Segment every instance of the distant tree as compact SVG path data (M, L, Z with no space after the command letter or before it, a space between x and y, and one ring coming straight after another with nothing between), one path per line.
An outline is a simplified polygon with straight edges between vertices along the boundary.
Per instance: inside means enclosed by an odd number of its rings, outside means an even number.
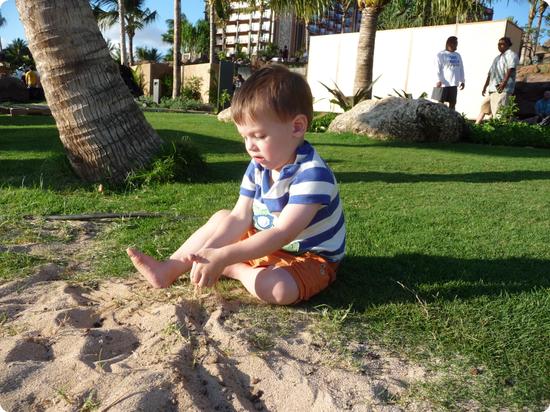
M2 15L0 11L0 27L4 26L6 24L6 20ZM2 47L1 38L0 39L0 51L2 51Z
M158 16L158 13L147 8L143 10L144 0L124 0L125 14L125 29L128 36L129 58L130 65L134 64L133 56L134 52L133 45L133 40L137 31L143 29L145 26L154 22ZM119 0L92 0L94 15L98 21L100 28L103 29L110 28L119 21Z
M232 13L231 0L208 0L208 22L209 28L208 33L208 53L209 61L212 63L216 61L216 55L215 51L216 47L216 27L218 26L222 28L222 45L221 43L222 52L225 52L225 45L226 27Z
M174 0L174 4L173 35L173 71L172 98L175 99L180 95L181 87L181 43L182 39L181 34L181 0Z
M534 50L532 51L536 52L537 50L539 38L541 30L542 22L544 14L548 6L548 4L546 1L542 1L539 6L538 11L538 20L536 32L535 31Z
M445 1L437 0L392 0L384 9L379 18L378 23L378 29L392 29L449 24L471 20L481 20L486 6L489 3L485 1L465 2L458 2L449 7Z
M127 65L128 61L127 57L126 38L126 28L124 16L125 16L125 7L124 0L118 0L118 6L119 24L120 32L119 30L120 45L119 49L120 53L120 64Z
M34 66L34 60L26 42L26 41L20 38L15 38L4 50L4 57L6 61L10 64L11 68L18 68L24 66Z
M192 24L188 21L186 16L182 13L181 22L181 53L190 53L197 56L202 56L208 54L209 36L209 24L204 20L198 20L195 25ZM166 20L168 29L167 32L162 34L162 41L168 43L173 44L174 32L174 23L173 19Z
M137 47L136 50L136 56L138 61L146 61L159 62L162 60L162 56L156 48L141 47Z

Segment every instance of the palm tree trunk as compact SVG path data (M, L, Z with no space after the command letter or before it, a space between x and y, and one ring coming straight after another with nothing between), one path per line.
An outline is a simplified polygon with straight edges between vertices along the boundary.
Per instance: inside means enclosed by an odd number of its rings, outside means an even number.
M258 51L262 49L262 31L263 21L264 5L263 0L261 0L260 3L259 13L260 13L259 27L258 36L257 49Z
M538 4L538 0L529 0L531 5L528 17L528 20L525 32L525 39L521 55L522 55L522 61L524 65L527 60L531 60L531 50L529 49L529 45L532 39L532 32L531 34L532 23L536 15L537 6Z
M69 160L76 173L84 180L94 182L101 181L122 182L130 171L146 165L160 148L162 141L147 122L121 78L117 65L111 58L87 0L15 0L24 27L28 44L40 72L43 89Z
M255 9L251 9L250 12L249 22L248 41L248 56L250 57L252 54L252 37L251 39L252 33L252 18L254 10Z
M213 0L210 0L208 5L209 9L209 28L210 32L209 51L209 60L210 64L214 64L215 60L216 34L215 19Z
M181 0L174 0L174 28L173 51L173 83L172 98L174 99L180 95L181 85L181 52Z
M126 39L125 18L125 13L124 0L118 0L119 15L120 35L120 56L122 65L127 65Z
M535 36L534 45L534 53L536 53L536 51L538 44L543 16L548 6L548 5L544 0L540 5L538 10L539 14L538 19L537 28Z
M375 42L377 23L381 8L372 6L374 7L365 7L362 11L362 15L359 36L359 41L357 55L355 80L354 83L354 93L363 88L367 87L372 83L373 71L373 65ZM367 94L369 99L372 95L372 89Z
M133 66L134 64L134 57L133 40L135 33L128 33L129 54L129 60L130 66Z

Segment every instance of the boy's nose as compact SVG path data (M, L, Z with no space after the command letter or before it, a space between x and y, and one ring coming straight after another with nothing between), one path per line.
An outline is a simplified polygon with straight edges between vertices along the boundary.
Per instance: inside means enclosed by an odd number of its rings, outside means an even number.
M245 142L245 146L248 151L253 151L257 150L257 148L255 144L252 139L248 138Z

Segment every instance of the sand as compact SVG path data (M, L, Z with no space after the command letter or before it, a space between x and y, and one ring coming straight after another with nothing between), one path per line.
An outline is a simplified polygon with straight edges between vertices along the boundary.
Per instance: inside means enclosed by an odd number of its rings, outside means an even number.
M40 266L31 276L0 285L0 411L140 411L387 411L425 409L427 405L399 404L394 400L406 397L410 384L425 378L425 371L368 342L352 342L357 362L353 370L327 361L327 354L317 346L303 321L292 328L292 333L284 338L271 336L273 343L268 350L259 351L247 338L250 326L236 319L244 305L238 301L227 301L214 292L199 300L192 297L190 285L181 284L174 289L152 290L137 274L129 279L73 283L69 277L76 270L87 270L85 262L71 262L80 248L89 247L98 229L91 224L73 223L80 231L73 244L27 245L28 253L42 253L45 249L57 248L56 253L67 252L68 265L63 268L53 263Z

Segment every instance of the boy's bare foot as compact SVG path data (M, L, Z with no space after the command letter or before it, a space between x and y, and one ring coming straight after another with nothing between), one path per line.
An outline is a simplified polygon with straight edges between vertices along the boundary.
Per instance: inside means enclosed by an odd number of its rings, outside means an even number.
M171 285L185 270L185 265L183 262L174 260L162 261L158 261L152 257L145 254L133 248L128 248L126 251L136 269L139 271L154 288L165 288Z

